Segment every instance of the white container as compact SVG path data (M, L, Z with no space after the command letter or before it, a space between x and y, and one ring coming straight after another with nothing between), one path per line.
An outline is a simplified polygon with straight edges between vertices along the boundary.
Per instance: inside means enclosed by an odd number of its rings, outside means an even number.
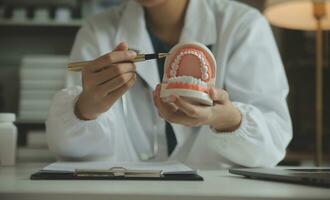
M0 165L5 166L11 166L15 165L16 161L16 156L17 136L17 129L13 122L17 119L16 118L15 114L9 113L0 113Z
M66 23L70 22L71 18L71 12L69 8L58 8L55 13L55 20L59 22L63 22Z
M26 21L27 19L27 10L24 8L16 8L13 10L13 14L12 19L18 21Z
M49 14L49 10L46 8L39 8L35 10L34 16L34 20L40 22L46 22L50 20Z

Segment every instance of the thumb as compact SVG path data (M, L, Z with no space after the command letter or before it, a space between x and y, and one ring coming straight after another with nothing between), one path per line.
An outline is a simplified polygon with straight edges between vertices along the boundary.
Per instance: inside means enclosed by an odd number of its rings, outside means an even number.
M123 42L119 43L115 49L112 51L127 51L128 50L128 46L126 42Z
M222 104L224 104L229 100L229 96L227 92L225 90L212 88L210 90L210 95L213 101L218 102Z

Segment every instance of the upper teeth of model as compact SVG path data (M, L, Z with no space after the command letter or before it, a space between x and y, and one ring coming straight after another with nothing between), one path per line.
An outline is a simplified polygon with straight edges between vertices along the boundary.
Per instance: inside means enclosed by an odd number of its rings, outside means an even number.
M186 49L188 50L184 50L178 55L177 56L171 65L170 75L171 77L175 77L177 76L177 72L181 61L184 56L188 55L192 55L196 56L199 60L201 65L201 68L202 80L206 81L209 79L208 66L203 54L202 53L202 52L195 50L190 50Z
M208 86L208 84L200 79L195 78L191 76L181 76L179 77L174 77L169 79L168 82L169 83L185 83L192 84L200 86L204 88L207 88Z

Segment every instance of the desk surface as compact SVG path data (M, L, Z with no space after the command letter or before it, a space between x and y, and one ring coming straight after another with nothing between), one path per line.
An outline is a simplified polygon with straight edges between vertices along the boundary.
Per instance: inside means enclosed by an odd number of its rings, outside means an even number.
M29 180L29 176L48 164L41 163L23 163L13 167L0 167L0 200L11 199L45 199L49 200L58 199L77 199L81 200L90 199L132 199L136 200L161 199L167 200L174 199L201 199L205 200L212 199L314 199L330 199L330 189L291 184L251 180L229 174L227 170L219 171L201 171L200 174L204 177L205 181L201 182L147 181L43 181L33 181Z

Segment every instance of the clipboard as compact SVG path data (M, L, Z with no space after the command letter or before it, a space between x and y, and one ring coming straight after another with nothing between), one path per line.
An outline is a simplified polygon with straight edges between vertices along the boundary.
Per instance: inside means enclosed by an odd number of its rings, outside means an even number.
M205 179L196 173L168 173L161 170L128 170L123 167L113 167L107 170L94 169L77 169L73 171L59 171L41 170L38 172L31 175L30 179L33 180L154 180L167 181L165 180L172 181L202 181Z

